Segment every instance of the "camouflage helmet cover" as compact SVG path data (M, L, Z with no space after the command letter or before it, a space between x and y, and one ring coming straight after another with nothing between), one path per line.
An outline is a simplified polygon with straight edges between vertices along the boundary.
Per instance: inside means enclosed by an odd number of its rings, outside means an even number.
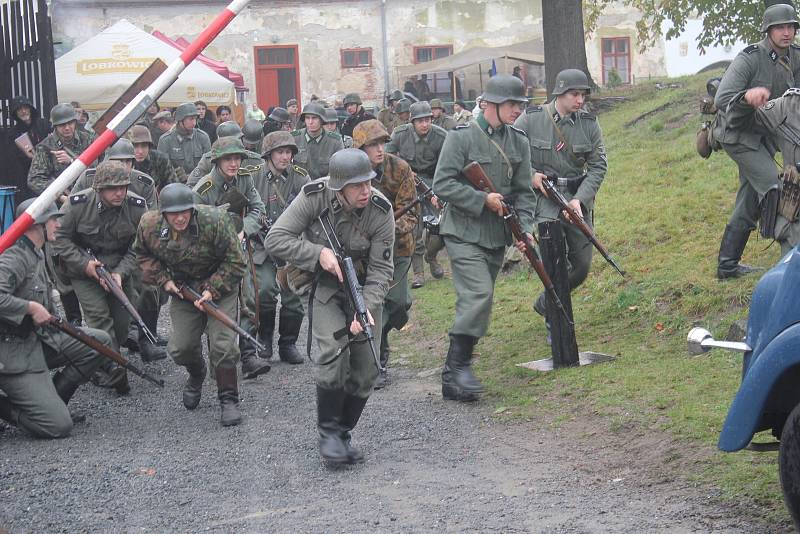
M791 5L783 3L778 4L774 4L766 8L764 12L761 28L762 33L767 32L771 26L782 24L793 24L796 29L800 27L795 8Z
M121 138L109 148L106 154L106 159L110 161L115 160L133 160L135 157L134 147L132 142L126 138Z
M353 148L358 149L376 143L385 143L390 141L391 137L383 124L375 118L358 123L353 130Z
M430 100L430 108L433 109L439 108L444 110L446 108L445 107L441 99L437 98L433 98L435 99Z
M195 104L188 102L180 105L176 108L175 112L174 121L179 122L188 117L200 117Z
M237 137L233 136L222 137L215 141L211 149L211 162L214 163L222 157L230 155L239 155L243 159L247 157L247 153L241 140Z
M298 152L298 148L293 136L290 132L280 130L278 131L270 132L264 137L262 147L262 157L267 158L272 151L278 148L287 147L291 149L294 156Z
M58 209L55 203L51 203L46 210L36 217L34 219L34 224L44 224L52 217L59 217L64 215ZM33 197L25 200L18 205L16 209L16 218L19 218L34 202L39 197Z
M343 100L343 105L347 106L349 104L356 104L361 105L362 101L358 93L348 93Z
M410 105L410 120L420 119L421 118L432 117L432 108L429 103L424 101L419 101L421 102L416 102Z
M528 99L525 95L525 90L523 82L518 78L514 76L506 74L497 74L488 80L485 91L481 100L496 104L501 104L508 101L523 103L527 103Z
M130 171L123 165L120 162L111 160L100 163L97 167L94 176L92 187L96 190L100 190L104 188L130 185Z
M566 69L559 72L556 77L554 90L553 90L552 94L557 96L565 93L571 90L584 90L588 92L591 90L589 84L587 75L582 70L576 69Z
M261 122L256 119L247 119L242 129L243 137L242 136L243 142L249 145L260 145L263 138L263 127Z
M141 143L148 143L152 146L153 144L151 132L147 126L140 124L133 126L129 132L129 137L130 141L134 144Z
M329 164L329 177L328 186L331 190L338 191L342 190L347 185L365 182L370 180L376 176L369 159L366 153L361 150L354 148L350 148L337 151L331 156Z
M54 105L50 112L50 121L54 126L61 125L78 120L78 116L74 107L68 103L61 103Z
M236 122L231 120L220 123L216 128L216 133L218 138L225 137L229 137L234 136L241 137L243 133L241 128Z
M181 183L170 183L163 187L159 196L159 204L161 213L170 213L179 212L195 208L195 194L191 188L185 184Z

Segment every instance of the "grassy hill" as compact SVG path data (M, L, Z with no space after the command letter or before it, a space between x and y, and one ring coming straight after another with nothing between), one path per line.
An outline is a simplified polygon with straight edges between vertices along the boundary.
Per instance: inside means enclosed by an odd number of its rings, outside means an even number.
M679 445L664 462L673 461L685 476L719 489L723 499L745 499L771 520L786 520L777 474L777 453L723 453L716 450L716 442L728 408L741 380L741 355L716 350L699 358L686 355L686 333L695 324L704 324L721 339L733 322L747 317L748 302L758 276L719 283L714 276L720 239L739 185L734 163L722 152L705 161L694 152L695 133L699 123L699 100L705 93L705 82L713 73L676 80L682 87L659 90L652 83L615 93L626 100L599 116L609 156L609 171L596 203L596 232L628 274L624 280L596 253L588 281L572 295L579 348L618 356L615 362L542 374L517 367L517 363L550 357L543 322L530 308L542 285L524 268L499 276L490 332L478 345L477 372L489 390L484 401L496 408L496 417L522 417L558 427L578 418L593 417L611 433L634 437L660 431ZM394 355L429 369L440 365L447 347L447 330L452 322L455 295L449 278L413 291L412 325L392 337ZM771 267L779 257L779 245L756 239L753 234L743 257L747 263Z

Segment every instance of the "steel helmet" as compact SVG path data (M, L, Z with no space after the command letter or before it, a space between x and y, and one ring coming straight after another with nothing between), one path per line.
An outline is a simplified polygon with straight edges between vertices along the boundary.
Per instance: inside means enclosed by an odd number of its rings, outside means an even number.
M437 98L435 98L430 101L430 108L433 109L439 108L444 110L445 108L441 99Z
M159 196L159 204L161 213L170 213L179 212L195 208L195 194L191 188L185 184L181 183L170 183L163 187Z
M92 186L95 190L100 190L104 188L131 185L130 174L127 168L117 161L110 160L100 163L97 167L94 176Z
M176 108L174 118L175 122L179 122L186 118L194 116L195 118L200 116L194 103L188 102L180 105Z
M290 122L291 118L288 112L285 108L279 107L275 107L269 115L268 119L281 123Z
M244 159L248 157L247 151L245 149L242 142L238 137L231 136L229 137L222 137L215 141L211 149L211 162L213 163L224 156L231 155L240 155Z
M404 98L404 95L402 91L398 89L392 91L388 99L391 103L391 101L396 101L400 100Z
M556 77L554 91L553 89L552 95L560 95L571 90L584 90L588 92L591 90L589 84L587 75L582 71L578 69L566 69L561 71L560 71Z
M243 134L241 127L234 121L226 121L219 124L216 129L217 138L228 137L233 137L233 136L241 138Z
M110 161L113 160L131 160L135 159L135 155L133 143L129 140L125 138L121 138L109 148L106 154L106 159Z
M785 24L793 24L796 29L800 27L800 23L798 22L795 8L792 5L780 3L782 4L774 4L766 8L764 12L761 28L762 33L767 32L770 27L774 25Z
M349 104L356 104L361 105L362 101L358 93L350 93L344 96L343 105L346 106Z
M278 148L285 147L289 147L292 151L293 155L297 154L298 148L293 136L291 133L283 130L271 132L264 137L262 147L262 157L267 158L272 151Z
M333 108L325 108L325 117L322 121L326 124L334 123L338 123L339 119L338 112Z
M143 143L148 143L152 146L153 144L151 132L147 126L141 124L137 125L134 125L129 132L129 137L130 141L134 144Z
M378 142L385 143L390 141L391 137L383 124L376 119L371 119L366 121L361 122L354 127L352 136L353 142L353 148L358 149L364 146L373 144Z
M64 215L58 209L54 202L47 207L43 213L34 218L34 224L44 224L52 217L59 217ZM34 197L25 200L18 205L16 209L16 218L22 216L38 197Z
M315 102L313 102L306 105L303 109L301 115L301 119L305 119L305 115L313 115L318 116L324 123L325 117L325 108L321 105Z
M329 164L329 179L328 186L331 190L338 191L342 190L347 185L365 182L370 180L376 176L369 159L366 153L361 150L354 148L349 148L338 151L331 156Z
M399 100L395 109L395 113L398 114L403 113L410 112L411 101L405 98Z
M78 116L74 107L68 103L61 103L55 105L50 112L50 122L55 126L64 124L78 120Z
M421 102L416 102L410 105L410 120L414 121L412 120L423 118L432 117L432 108L429 103L424 101L419 101Z
M524 103L528 102L525 92L524 84L520 79L514 76L505 74L497 74L489 79L486 86L486 89L482 96L483 101L499 104L509 101Z
M254 119L247 119L242 129L243 137L242 136L243 143L250 145L260 145L263 138L263 126L260 120Z

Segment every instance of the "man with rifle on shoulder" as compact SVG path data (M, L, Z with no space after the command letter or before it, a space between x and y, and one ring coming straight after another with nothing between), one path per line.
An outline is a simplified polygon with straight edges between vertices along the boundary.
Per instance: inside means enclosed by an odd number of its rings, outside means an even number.
M167 346L167 351L176 363L186 368L189 375L183 391L183 403L187 409L194 410L199 404L207 369L202 353L201 336L207 334L209 346L209 358L215 369L218 392L222 412L221 421L223 426L240 424L239 395L236 364L239 358L239 348L236 342L236 332L222 322L207 315L203 305L213 300L219 310L229 318L236 316L239 287L246 268L246 263L233 222L227 213L215 207L196 204L194 191L184 184L175 183L166 185L160 194L160 211L149 211L143 216L138 229L134 249L144 282L160 287L172 295L170 310L173 331ZM179 289L183 283L201 295L195 300L184 300Z
M309 330L320 349L315 368L320 455L327 464L351 464L363 461L363 454L350 444L351 432L358 422L378 375L376 345L380 345L380 330L375 326L381 324L383 303L393 274L394 219L391 204L370 182L377 175L372 169L369 158L363 151L352 148L336 152L329 161L330 177L308 183L275 223L267 236L265 245L272 255L290 263L287 279L290 287L308 303ZM355 280L347 276L347 266L354 266L356 273L350 272ZM368 336L374 329L374 339L371 343ZM335 250L340 241L343 250Z
M566 223L563 227L566 243L569 284L571 291L582 284L588 276L591 263L593 245L587 236L576 226L577 222L567 218L555 198L549 198L543 181L549 180L568 202L569 207L592 229L594 200L607 172L607 159L601 129L595 115L584 111L583 105L590 90L586 74L578 69L567 69L560 72L556 78L552 102L542 106L532 106L517 120L516 125L528 135L533 187L537 197L536 222L561 219ZM545 293L541 293L534 304L534 310L541 316L545 317Z
M53 246L53 253L58 259L57 264L71 280L81 306L88 326L106 331L112 337L112 346L116 351L126 341L131 318L131 302L137 302L141 284L132 247L139 221L147 209L145 199L127 190L131 182L129 172L121 163L109 161L98 165L92 187L71 195L62 208L64 215ZM140 336L140 351L143 361L159 360L166 357L164 350L154 344L155 339L148 337L146 328ZM126 379L114 384L119 393L126 393L128 388ZM103 369L111 376L119 373L109 361ZM114 291L114 286L123 291Z
M506 208L503 203L512 205L519 216L526 238L530 243L535 200L530 181L530 156L528 143L523 132L512 126L527 102L522 81L513 76L500 74L491 78L482 97L487 106L475 121L456 127L447 134L434 177L433 188L437 196L448 204L443 213L440 229L451 262L453 281L457 296L455 319L450 331L450 343L442 374L442 393L444 398L465 402L477 400L484 389L470 368L474 345L488 330L495 282L502 265L505 247L515 241L515 246L522 250L526 243L514 239L503 218ZM488 193L473 186L462 171L473 162L478 162L498 192Z
M102 362L103 358L97 352L63 333L47 327L52 320L55 307L51 299L53 287L46 273L43 246L46 240L54 240L60 214L54 205L35 219L34 223L16 243L0 255L0 388L6 395L0 397L0 418L24 429L34 436L44 438L59 438L68 436L73 427L73 418L66 405L77 389L84 384ZM112 343L108 333L100 329L84 328L84 332L105 345ZM17 217L23 214L35 199L30 199L17 206ZM60 368L51 379L49 370Z

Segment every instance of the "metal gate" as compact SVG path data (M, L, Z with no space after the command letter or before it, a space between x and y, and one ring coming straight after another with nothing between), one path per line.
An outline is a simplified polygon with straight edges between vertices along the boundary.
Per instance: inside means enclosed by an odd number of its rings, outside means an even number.
M57 103L57 97L53 45L50 16L49 15L46 0L0 0L0 20L1 24L0 57L0 127L9 127L13 123L10 113L10 102L15 96L26 95L39 110L42 117L47 117L51 107Z

